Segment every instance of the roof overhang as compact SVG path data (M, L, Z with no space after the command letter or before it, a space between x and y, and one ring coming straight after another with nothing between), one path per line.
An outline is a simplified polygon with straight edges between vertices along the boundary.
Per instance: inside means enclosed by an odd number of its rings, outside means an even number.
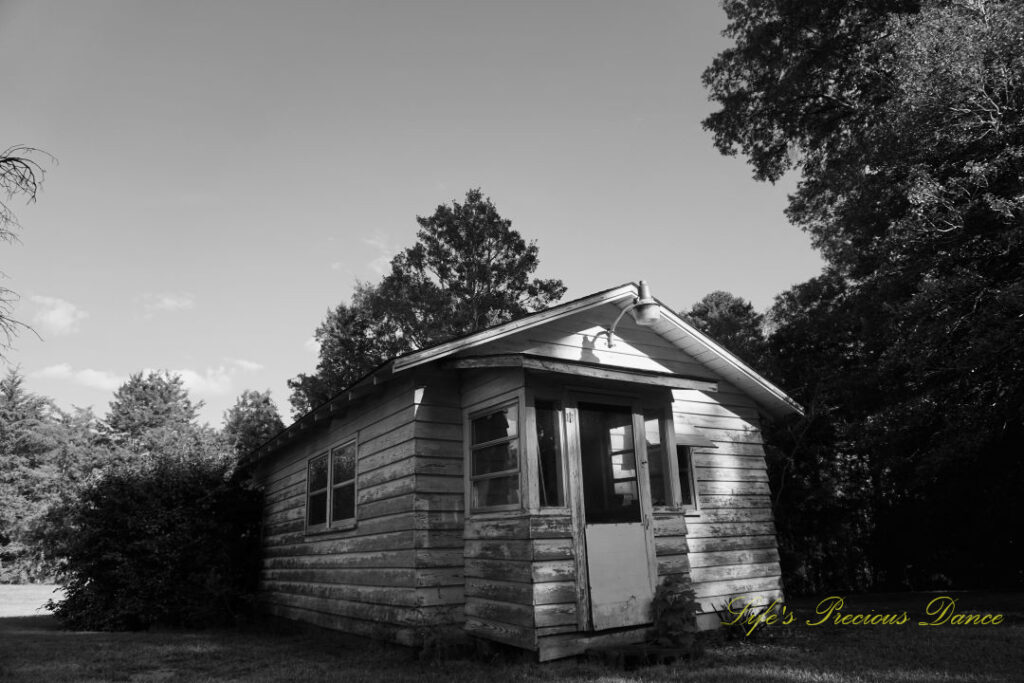
M623 310L629 307L639 295L639 287L633 283L625 284L543 310L525 317L389 360L328 401L315 408L242 459L241 465L249 466L310 429L341 415L351 402L370 393L400 373L556 320L611 304ZM674 313L668 306L656 299L662 310L662 318L647 328L659 334L720 377L748 395L772 417L804 413L800 405L726 349L712 340ZM455 367L516 367L609 379L674 388L717 392L719 383L703 378L683 377L675 374L628 369L598 364L545 358L523 354L506 354L498 356L461 357L448 362Z

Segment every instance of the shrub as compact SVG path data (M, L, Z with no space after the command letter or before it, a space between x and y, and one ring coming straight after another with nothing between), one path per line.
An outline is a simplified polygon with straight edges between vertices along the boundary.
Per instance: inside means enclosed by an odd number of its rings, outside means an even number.
M65 600L48 605L69 628L100 630L137 630L156 625L190 627L223 624L236 620L251 607L257 573L260 506L260 495L229 475L230 466L222 462L163 459L146 466L121 467L83 490L75 500L51 510L45 545L52 555L61 557L58 577L66 592Z
M692 583L686 575L668 575L657 587L653 601L654 626L656 642L659 646L677 648L697 654L695 635L697 631L696 615L698 606L692 587Z

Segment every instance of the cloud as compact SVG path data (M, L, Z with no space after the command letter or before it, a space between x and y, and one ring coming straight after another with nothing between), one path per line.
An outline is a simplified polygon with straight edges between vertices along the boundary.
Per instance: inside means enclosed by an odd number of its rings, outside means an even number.
M171 370L171 375L179 375L182 379L184 386L192 393L200 395L225 395L232 392L232 379L233 369L222 366L214 368L208 368L202 372L186 369Z
M368 263L368 267L379 275L384 276L390 272L390 264L394 256L400 249L393 246L384 239L380 237L363 237L361 241L365 244L377 250L380 254ZM334 269L335 264L332 264L332 269Z
M261 370L265 367L262 364L244 359L230 358L228 360L233 364L242 370L252 372Z
M315 355L319 355L320 349L320 344L315 337L309 337L303 344L303 348L308 352Z
M195 297L190 293L182 292L180 293L164 293L158 294L148 293L143 295L137 299L143 301L143 308L146 313L145 318L151 318L158 312L174 312L193 309L195 306Z
M29 374L33 377L71 381L78 384L92 388L108 391L116 391L128 378L112 372L87 368L75 371L71 365L67 363L55 364Z
M259 363L234 359L231 366L224 365L209 367L201 371L186 368L169 370L169 374L180 376L185 387L192 394L200 396L221 395L229 394L233 389L233 377L241 371L253 371L263 368ZM70 363L61 363L47 367L29 374L33 377L68 381L81 385L107 391L115 391L128 380L128 377L110 371L87 368L76 371ZM154 372L163 373L162 369L145 368L141 371L144 376Z
M67 301L59 298L43 296L33 296L29 299L38 308L32 318L32 324L45 334L49 334L54 336L69 335L79 330L79 322L88 316L87 312Z

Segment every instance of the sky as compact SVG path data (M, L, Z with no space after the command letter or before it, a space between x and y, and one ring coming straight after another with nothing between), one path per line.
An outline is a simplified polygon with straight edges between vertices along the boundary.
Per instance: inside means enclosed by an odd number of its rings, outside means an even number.
M379 281L393 255L416 242L417 220L478 186L516 230L539 246L539 277L560 277L568 287L565 301L645 278L657 298L679 311L720 288L747 299L763 312L778 293L821 272L822 262L807 237L782 214L795 181L756 183L743 157L722 157L699 122L713 110L699 77L724 47L725 15L713 0L686 2L320 2L104 0L0 0L0 149L21 143L45 150L45 183L35 203L9 202L20 222L20 244L0 244L2 284L21 295L13 316L31 325L4 354L6 367L19 369L31 391L53 398L62 408L91 406L102 418L117 387L133 373L161 369L180 374L193 399L205 401L200 419L216 427L244 389L269 390L287 423L291 414L286 380L316 367L315 329L329 309L349 300L356 281Z

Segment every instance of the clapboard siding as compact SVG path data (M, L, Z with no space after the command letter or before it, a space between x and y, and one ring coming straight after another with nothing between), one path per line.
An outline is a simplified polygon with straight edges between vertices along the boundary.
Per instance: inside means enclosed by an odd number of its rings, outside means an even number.
M575 630L578 618L575 556L573 546L571 517L565 514L496 518L478 517L467 520L465 536L466 598L466 629L472 633L529 649L536 649L538 635Z
M716 611L738 595L764 603L782 595L781 573L771 506L770 492L757 408L752 401L726 382L720 382L718 394L690 390L674 390L673 415L677 428L701 433L715 443L716 448L693 448L692 455L698 510L686 517L687 556L691 581L701 607L699 623L706 627L717 625Z
M455 609L444 601L461 594L461 574L453 559L461 539L461 532L444 531L432 534L427 543L417 537L417 525L432 522L414 509L418 476L424 475L428 489L446 489L448 473L458 475L458 471L420 463L416 453L416 419L423 413L416 404L415 384L411 377L368 396L304 438L285 447L271 462L262 464L255 473L265 492L261 602L269 612L346 630L413 643L417 626ZM356 477L357 503L355 528L315 534L305 533L307 459L353 438L358 444ZM435 419L452 416L439 407L424 412Z
M460 625L465 622L466 582L464 558L464 465L461 390L458 376L452 373L442 374L425 367L416 374L416 385L422 388L417 392L415 406L415 456L413 460L416 494L421 510L416 513L414 542L417 548L416 565L419 570L445 570L450 573L447 582L417 588L417 599L424 604L430 603L446 608L436 615L439 619L436 625Z
M622 311L616 305L608 304L558 321L554 323L516 333L478 349L471 349L459 355L520 353L544 356L561 360L578 361L625 368L677 373L684 376L713 379L713 375L698 361L681 352L679 348L651 330L637 326L628 315L623 317L616 331L613 347L609 348L604 330Z

